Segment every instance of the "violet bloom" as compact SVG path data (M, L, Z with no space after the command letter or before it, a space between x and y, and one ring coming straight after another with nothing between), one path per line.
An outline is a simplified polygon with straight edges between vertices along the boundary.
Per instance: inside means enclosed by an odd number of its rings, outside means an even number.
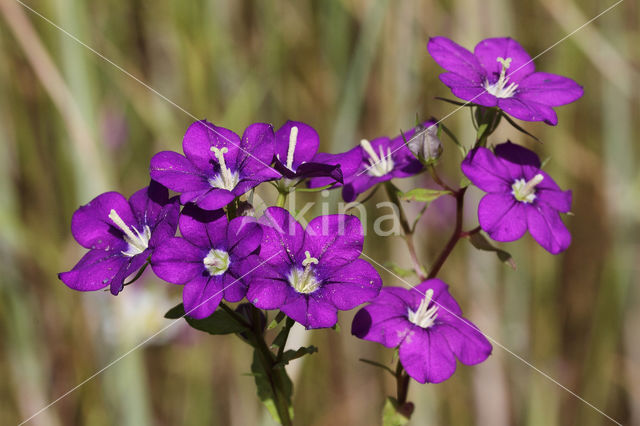
M151 159L150 176L170 189L181 193L180 198L181 203L191 202L206 210L214 210L224 207L236 198L262 182L279 178L280 174L270 167L274 150L274 133L270 124L256 123L248 127L241 138L234 132L203 120L191 124L183 139L184 156L172 151L164 151L157 154Z
M179 227L182 238L170 238L158 247L152 256L151 263L154 272L162 279L171 283L184 285L183 294L184 311L190 316L199 319L208 317L214 312L223 298L230 302L238 302L245 296L248 273L257 265L257 250L262 239L262 230L253 217L238 217L228 221L223 210L205 211L190 204L184 208L179 220Z
M170 199L166 188L152 181L149 187L143 188L132 195L128 201L124 196L116 192L108 192L100 195L87 204L79 208L72 217L71 232L78 243L89 250L71 271L60 273L59 278L69 287L75 290L86 291L99 290L109 285L112 294L116 295L122 290L125 279L140 269L157 247L165 240L174 236L178 222L179 204L176 197Z
M314 177L325 176L341 183L343 179L341 170L339 165L332 165L314 162L313 158L317 153L319 145L319 137L316 131L310 126L302 122L288 121L275 133L275 155L274 168L278 171L286 178L290 180L297 180Z
M307 328L331 327L337 323L337 310L349 310L374 298L378 293L382 284L379 274L369 263L359 258L363 244L363 230L358 217L347 215L335 215L321 216L312 220L305 230L286 209L270 206L260 220L264 231L260 254L261 262L265 263L251 278L246 298L257 307L263 309L278 309Z
M430 279L409 290L401 287L383 287L379 295L370 304L358 311L352 323L352 334L363 339L380 343L389 348L399 347L399 359L403 367L410 377L421 383L439 383L451 377L456 368L456 358L465 365L473 365L484 361L492 353L492 346L474 324L463 318L461 309L448 290L448 285L437 279Z
M393 139L385 137L370 141L363 139L359 145L344 153L338 154L317 154L313 161L340 165L344 178L344 184L335 186L342 186L342 197L347 202L352 202L361 194L377 184L396 178L404 178L412 176L423 170L423 165L412 153L406 145L401 134ZM332 183L326 178L316 178L311 180L310 187L320 187ZM413 136L416 129L412 129L403 135L408 142ZM430 126L434 122L426 122L425 126Z
M562 191L554 181L544 171L540 170L541 164L538 157L534 152L509 142L495 146L493 154L489 149L481 147L469 153L461 165L463 173L479 188L487 193L480 202L478 209L479 226L494 240L504 242L518 240L528 230L534 239L544 248L552 254L556 254L564 250L570 245L571 235L561 220L559 212L570 212L572 199L571 191Z
M434 37L429 40L427 48L434 60L448 72L440 74L440 80L452 90L453 94L464 100L488 107L497 107L516 118L527 121L542 121L551 125L557 125L557 117L553 107L570 103L580 98L583 94L582 87L569 78L553 74L535 71L535 66L531 58L521 45L511 38L494 38L486 39L477 44L473 53L444 37Z

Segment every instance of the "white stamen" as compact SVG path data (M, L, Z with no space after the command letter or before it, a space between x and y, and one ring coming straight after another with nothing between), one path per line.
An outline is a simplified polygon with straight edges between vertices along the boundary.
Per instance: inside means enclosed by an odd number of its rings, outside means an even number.
M311 265L318 264L319 260L311 256L309 251L305 251L305 258L302 262L303 269L294 266L288 276L289 282L296 292L303 294L307 294L312 293L319 288L320 284L313 275Z
M224 274L227 270L229 268L230 262L228 253L222 250L215 249L211 249L207 256L203 260L204 265L207 270L211 276L216 276Z
M535 188L537 185L543 181L544 177L542 174L536 174L533 178L526 182L524 179L518 179L513 183L512 188L512 194L518 201L526 203L532 203L536 199Z
M418 326L422 328L426 329L433 325L438 315L437 314L438 306L434 304L431 308L428 309L428 305L431 303L433 295L433 289L428 289L425 294L424 298L421 302L418 308L414 313L409 307L408 312L408 317L409 321Z
M229 191L233 190L238 183L239 177L237 172L232 172L226 165L224 154L228 152L228 148L224 147L220 149L216 147L211 147L210 149L214 154L220 165L220 174L209 180L209 184L213 187L229 190Z
M286 163L286 167L290 170L292 170L295 148L297 143L298 129L295 125L291 129L289 137L289 143L288 147Z
M132 257L145 251L148 247L148 243L151 236L151 231L148 225L145 225L141 234L136 228L127 226L126 224L114 209L110 209L109 217L112 221L124 234L124 241L128 243L128 249L121 253L129 257ZM131 227L135 231L135 235L132 231Z
M490 84L488 80L485 80L484 85L485 90L489 93L493 95L498 98L509 98L513 96L518 86L516 83L512 83L506 86L509 81L509 77L506 76L506 71L510 66L512 58L505 58L499 57L496 59L502 66L499 78L496 83Z
M393 163L391 148L387 148L386 156L382 146L379 147L379 157L368 140L362 138L360 145L369 157L368 160L369 166L367 169L367 173L372 176L379 177L386 175L393 170L394 166L394 161Z

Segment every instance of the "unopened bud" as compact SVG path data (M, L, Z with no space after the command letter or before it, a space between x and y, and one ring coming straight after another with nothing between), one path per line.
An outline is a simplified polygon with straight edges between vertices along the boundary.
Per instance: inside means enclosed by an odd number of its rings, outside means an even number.
M418 126L414 135L407 143L409 150L422 162L426 164L432 164L441 156L442 150L442 144L438 137L438 128L436 124L432 124L427 127L423 125Z

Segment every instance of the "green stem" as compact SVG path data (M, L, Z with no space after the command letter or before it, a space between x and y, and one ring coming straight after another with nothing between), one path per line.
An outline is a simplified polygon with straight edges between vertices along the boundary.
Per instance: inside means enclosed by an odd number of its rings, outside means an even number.
M278 196L276 202L276 206L284 208L288 194L282 191L281 190L278 194Z
M236 203L237 199L235 199L227 205L227 211L228 219L230 220L236 217L237 215L237 207Z
M420 280L424 280L426 276L417 256L413 239L413 232L410 226L403 208L397 194L397 188L388 180L385 184L385 188L389 198L393 203L397 205L399 214L399 219L404 234L403 238L407 246L414 271Z

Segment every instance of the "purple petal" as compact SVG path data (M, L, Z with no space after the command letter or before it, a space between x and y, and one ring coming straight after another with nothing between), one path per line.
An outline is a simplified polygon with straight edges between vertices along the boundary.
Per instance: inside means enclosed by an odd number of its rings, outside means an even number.
M83 256L71 271L59 273L59 278L66 285L72 289L82 291L90 291L99 290L109 285L122 267L127 265L129 259L117 251L106 251L98 249L99 250L91 250Z
M484 81L485 75L485 71L481 66L477 58L471 52L452 41L444 37L434 37L429 39L427 46L429 53L440 66L472 82L480 84Z
M411 292L414 297L410 308L415 312L426 294L427 290L431 289L433 292L432 301L439 307L438 312L439 318L451 316L456 317L462 315L462 311L458 304L449 292L449 285L438 279L429 279L420 284L412 289ZM418 297L415 297L417 293Z
M456 362L455 357L445 338L434 329L425 330L418 327L413 327L412 331L406 336L399 349L399 358L402 365L407 372L412 378L421 383L440 383L449 378L455 372L456 366Z
M296 176L302 178L323 177L325 176L330 178L330 180L341 183L343 182L343 174L340 165L331 165L311 162L301 164L297 167Z
M352 323L352 333L357 337L365 340L377 342L389 348L395 348L402 342L413 326L407 319L407 312L404 306L397 310L395 305L387 306L380 304L371 304L358 311Z
M275 137L273 129L271 125L264 123L255 123L246 128L242 138L241 146L242 150L239 154L235 169L239 171L242 179L249 178L252 180L261 181L280 178L280 174L270 167L273 158L275 146Z
M307 323L300 323L308 329L325 328L334 326L337 322L337 309L330 304L318 298L315 291L308 298Z
M351 262L359 257L362 251L364 238L363 229L359 219L356 216L335 214L335 215L318 216L309 223L305 231L304 248L310 252L311 256L319 260L320 264L324 267L333 268L339 267Z
M528 76L520 82L518 89L518 98L527 101L534 101L545 105L554 106L564 105L572 102L580 98L584 93L583 88L571 79L563 76L541 72L537 72Z
M282 280L274 279L278 275L268 266L260 269L249 281L249 286L247 292L247 300L257 307L263 309L276 309L281 308L286 301L290 294L291 288L288 283Z
M240 138L233 132L227 129L215 126L211 123L205 120L193 122L184 135L182 145L186 158L195 166L199 169L207 173L213 171L213 165L218 162L210 148L213 147L227 147L230 151L224 156L227 162L235 163L235 159L237 155L237 148L240 144Z
M150 174L151 178L168 188L178 192L196 191L200 191L211 187L208 181L208 177L205 172L197 168L185 157L175 152L169 151L163 151L158 153L151 159L150 170ZM190 200L183 200L184 203Z
M476 326L469 321L463 318L457 317L446 323L441 323L434 327L433 332L438 333L445 337L449 346L458 359L465 365L473 365L485 361L492 351L492 346L484 335L478 330Z
M317 152L319 145L319 137L316 131L310 126L304 123L295 121L288 121L275 133L275 156L279 159L281 163L286 165L289 146L290 133L293 127L297 127L298 131L293 157L292 170L295 171L302 163L309 162Z
M362 163L362 155L359 147L355 147L344 153L337 154L319 153L314 156L312 162L335 166L340 166L344 180L347 180L357 173ZM310 188L316 188L336 183L332 178L324 177L322 178L314 178L310 180L309 185ZM341 185L335 184L336 187Z
M541 170L537 172L542 174L544 178L536 187L535 191L537 201L545 203L554 209L565 213L571 211L572 197L572 190L562 191L559 187L548 174Z
M180 206L178 197L173 197L167 205L163 207L163 208L155 219L156 223L155 227L151 229L152 235L148 246L153 249L166 240L175 236L178 223L178 219L180 211Z
M183 291L183 300L185 313L192 318L201 319L210 316L216 309L220 303L223 297L223 276L200 276L185 284Z
M571 235L559 216L558 212L542 203L527 209L527 219L529 231L534 239L544 248L552 254L557 254L565 250L571 244Z
M535 66L529 55L520 44L510 38L490 38L482 41L475 46L474 53L482 67L486 70L491 83L497 81L501 72L502 66L496 59L500 57L504 59L511 58L511 63L505 74L513 81L518 82L531 73L535 72Z
M497 241L506 242L517 240L523 236L527 229L527 210L530 210L523 203L518 201L509 193L491 193L484 196L480 202L478 208L478 217L481 228L488 233L491 238Z
M139 226L129 204L124 196L116 192L107 192L96 197L92 201L76 210L72 217L71 226L72 233L77 242L85 248L96 249L121 251L126 250L128 244L124 241L122 232L109 217L110 211L115 210L127 226Z
M209 190L196 197L189 200L189 201L194 203L202 209L211 211L220 209L226 206L235 199L236 195L232 192L224 189L216 188L210 188Z
M207 253L202 247L198 247L190 242L183 238L171 238L156 248L151 257L151 265L154 272L158 277L170 283L177 284L184 284L198 276L203 275L205 272L203 261Z
M302 247L305 234L303 228L287 210L279 207L270 207L265 210L264 215L260 218L260 222L263 226L263 241L261 246L260 257L265 260L270 264L274 264L293 263L298 253Z
M146 263L149 256L149 252L148 250L140 254L132 257L128 259L127 263L122 266L116 275L111 281L110 286L110 290L111 294L116 295L123 289L124 285L124 280L128 277L135 273Z
M236 257L245 257L258 249L262 241L263 232L261 227L257 222L255 218L246 216L235 218L231 220L227 229L227 234L226 238L228 251Z
M253 255L240 259L234 257L229 267L229 272L225 275L229 277L229 279L225 279L225 286L224 299L230 302L237 302L243 299L247 295L248 284L251 280L251 276L260 266L260 261L257 255Z
M497 98L486 91L482 83L472 82L454 73L447 73L439 74L439 79L446 85L451 88L453 94L459 98L480 105L489 107L493 107L497 105Z
M527 165L538 169L541 167L541 163L536 153L520 145L515 144L509 141L496 145L494 149L494 152L496 156L504 159L511 163L514 163L520 165Z
M226 248L227 228L228 220L223 210L203 210L191 204L187 204L184 208L179 220L179 227L181 235L195 246L208 249L213 248Z
M382 279L376 270L367 262L362 259L357 259L330 274L323 282L322 288L317 290L328 298L335 307L340 310L349 310L354 308L375 298L378 294L382 286Z
M472 183L485 192L501 192L510 191L513 183L510 179L510 174L508 168L489 150L483 147L479 147L469 153L462 163L461 168L464 174Z
M308 305L308 297L301 294L296 293L292 289L285 304L279 307L281 311L294 320L307 328L309 326Z
M345 182L342 191L343 200L348 203L355 201L357 197L379 183L390 180L393 177L391 173L381 177L373 177L368 174L363 171L359 172L352 177L349 182Z
M518 94L511 98L498 99L498 107L513 117L526 121L543 121L550 125L557 125L557 116L554 110L549 106L529 100L524 100L519 98Z
M169 193L167 188L157 182L151 181L150 185L137 191L129 199L129 203L136 218L137 224L144 224L149 225L152 229L156 224L163 209L169 202Z

